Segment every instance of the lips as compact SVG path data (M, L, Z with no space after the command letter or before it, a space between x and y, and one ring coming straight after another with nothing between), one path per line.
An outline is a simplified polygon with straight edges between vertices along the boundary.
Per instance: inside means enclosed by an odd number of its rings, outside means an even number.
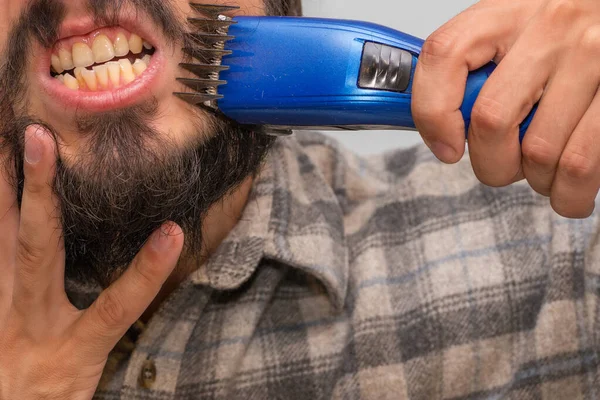
M160 44L160 40L150 29L146 29L135 19L120 18L118 26L104 27L95 26L91 20L66 22L61 28L60 38L45 55L39 58L36 67L36 74L40 80L43 91L54 101L65 107L83 111L98 112L131 106L143 101L161 84L159 77L166 63Z
M96 92L112 90L129 84L142 75L151 63L151 57L154 52L154 46L146 42L137 34L128 32L121 28L107 28L94 31L91 35L70 38L58 42L51 56L51 67L50 74L70 89Z

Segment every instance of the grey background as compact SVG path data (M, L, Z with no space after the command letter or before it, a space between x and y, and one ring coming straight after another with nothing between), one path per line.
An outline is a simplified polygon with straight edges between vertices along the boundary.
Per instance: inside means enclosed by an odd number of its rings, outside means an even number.
M476 2L475 0L417 0L413 1L399 0L303 0L304 12L305 16L354 19L372 22L388 26L418 37L425 38L455 15ZM420 136L416 132L396 131L371 131L369 132L331 132L327 133L342 141L347 147L362 154L372 154L398 147L409 146L421 142Z

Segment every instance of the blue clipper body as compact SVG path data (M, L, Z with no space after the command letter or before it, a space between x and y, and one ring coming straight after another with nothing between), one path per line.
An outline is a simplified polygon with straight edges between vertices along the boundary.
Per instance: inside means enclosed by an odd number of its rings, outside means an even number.
M377 129L388 128L415 129L411 111L411 98L413 77L423 40L389 28L366 22L296 17L236 17L228 33L235 38L227 42L225 48L233 53L222 58L222 64L229 69L220 73L220 79L228 83L218 89L223 98L218 100L218 107L224 114L240 123L290 127L290 128ZM461 109L468 129L472 107L483 85L496 66L491 63L469 75L463 104ZM521 139L534 114L535 108L521 126Z

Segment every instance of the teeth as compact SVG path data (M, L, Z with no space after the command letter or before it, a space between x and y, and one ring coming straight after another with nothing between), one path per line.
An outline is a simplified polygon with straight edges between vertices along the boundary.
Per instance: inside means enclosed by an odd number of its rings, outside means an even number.
M128 41L126 37L123 33L119 33L116 38L114 44L115 56L120 57L126 56L129 52L130 50Z
M94 55L92 51L86 44L82 43L75 43L72 49L73 59L73 63L75 67L87 67L92 65L95 63L94 59Z
M142 74L147 68L147 64L142 60L141 59L137 59L134 63L133 66L133 70L136 76L138 76Z
M120 65L118 62L109 62L105 64L107 66L109 78L114 88L116 88L120 86L120 74L121 70Z
M107 89L109 86L109 69L107 65L101 65L99 66L92 67L96 77L99 84L102 88Z
M79 85L77 79L75 79L72 75L68 74L65 74L64 77L64 83L66 87L72 90L77 90L79 89Z
M70 70L74 68L73 60L71 52L68 51L64 49L60 49L58 57L59 57L63 70Z
M76 79L79 85L79 87L85 87L85 81L83 77L83 71L85 71L87 69L82 67L77 67L76 69L75 67L74 74Z
M138 54L142 52L143 46L143 41L141 37L133 33L130 37L128 42L130 51L134 54Z
M133 70L131 62L127 59L120 59L119 62L121 70L121 77L123 81L124 84L128 84L135 80L136 77Z
M113 59L115 55L114 45L107 36L102 34L96 37L93 43L92 48L95 63L103 63Z
M53 54L51 57L51 65L55 72L61 74L63 71L64 73L64 68L62 68L62 64L59 57L58 56Z
M95 72L90 70L84 69L82 72L83 78L87 87L88 88L92 91L97 91L98 87L96 74Z
M115 88L128 84L144 73L150 64L152 57L148 54L135 60L133 66L128 57L117 61L110 61L117 57L126 57L130 52L136 54L142 53L143 49L152 50L153 46L138 35L132 33L128 40L123 32L117 34L114 43L104 34L97 35L90 48L86 43L80 42L73 44L71 51L62 48L58 50L58 54L51 54L51 69L55 78L61 82L67 87L74 90L80 89L94 91ZM65 70L70 72L64 74Z

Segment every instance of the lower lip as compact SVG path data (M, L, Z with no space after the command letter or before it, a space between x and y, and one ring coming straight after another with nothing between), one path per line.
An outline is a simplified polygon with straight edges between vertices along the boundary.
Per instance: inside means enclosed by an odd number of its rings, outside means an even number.
M159 82L159 71L164 71L165 61L162 52L156 49L152 57L150 64L143 74L138 77L132 82L119 88L114 90L93 92L89 91L72 90L68 88L62 83L50 75L49 71L50 59L42 61L38 73L40 77L43 90L51 98L65 107L80 111L95 112L103 112L132 106L142 102L148 98L152 92L152 88Z

